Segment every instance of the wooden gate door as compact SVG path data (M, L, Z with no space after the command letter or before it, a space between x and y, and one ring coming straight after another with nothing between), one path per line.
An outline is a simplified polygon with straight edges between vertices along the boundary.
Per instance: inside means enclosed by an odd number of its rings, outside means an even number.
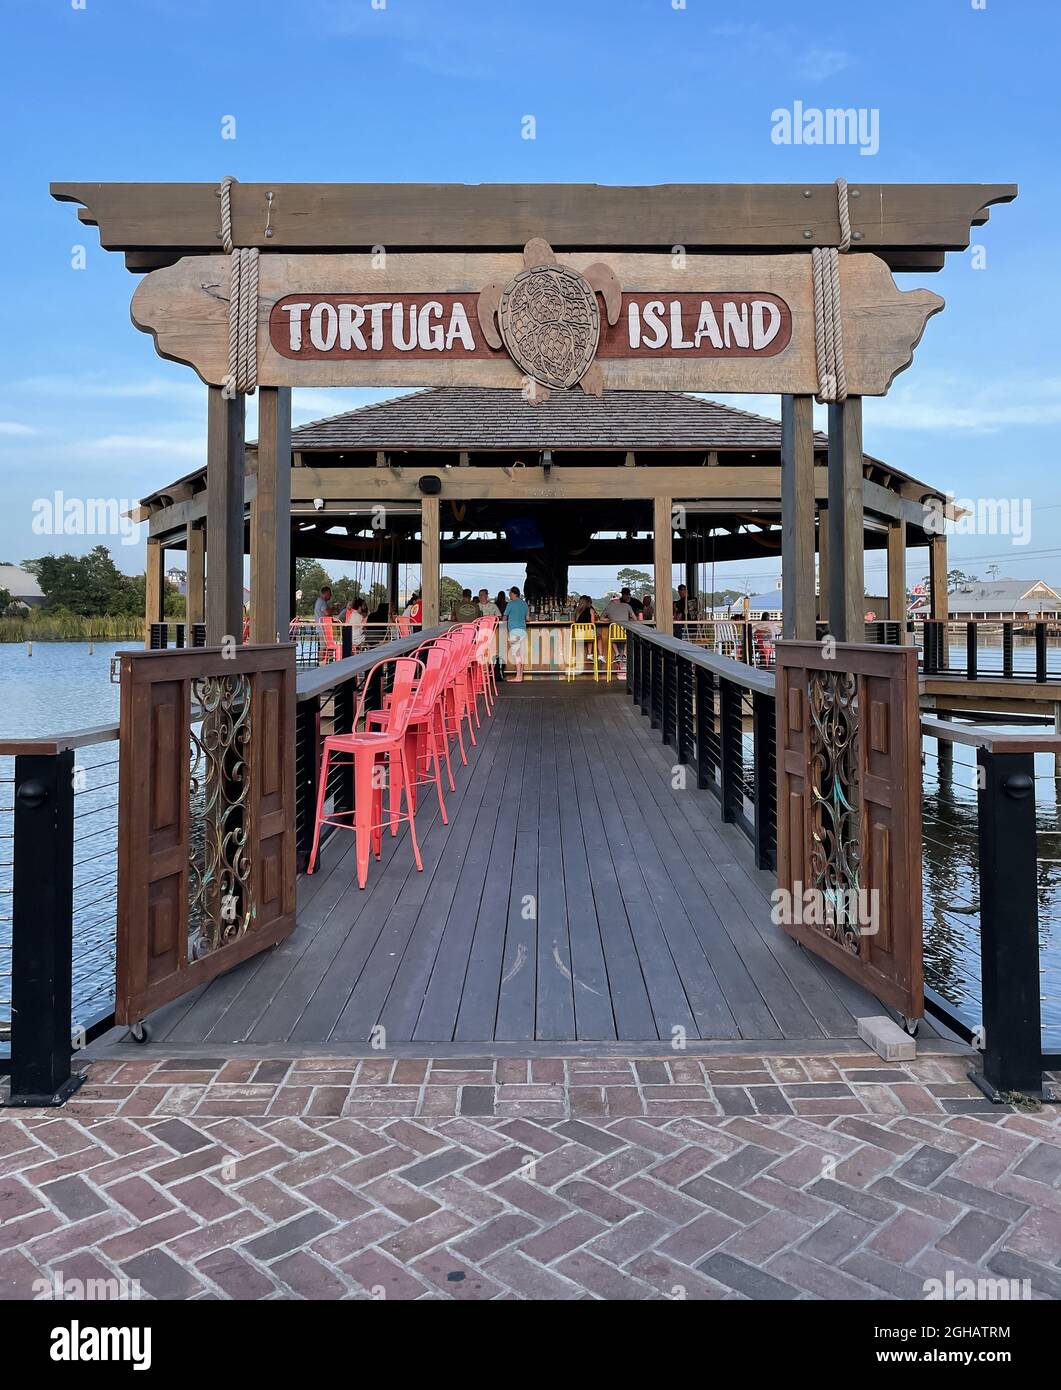
M777 749L778 887L790 894L781 919L786 932L908 1018L917 1019L923 1014L921 774L917 656L913 647L794 641L777 643Z
M116 989L116 1022L135 1024L155 1009L289 935L295 921L295 658L293 646L271 646L121 653L121 681Z

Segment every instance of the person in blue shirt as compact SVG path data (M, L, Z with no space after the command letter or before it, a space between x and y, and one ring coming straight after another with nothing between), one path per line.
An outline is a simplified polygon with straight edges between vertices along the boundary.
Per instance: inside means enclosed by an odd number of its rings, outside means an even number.
M508 629L508 639L509 657L516 669L515 682L522 682L524 678L524 665L526 660L528 607L517 586L512 586L509 592L509 598L504 614Z

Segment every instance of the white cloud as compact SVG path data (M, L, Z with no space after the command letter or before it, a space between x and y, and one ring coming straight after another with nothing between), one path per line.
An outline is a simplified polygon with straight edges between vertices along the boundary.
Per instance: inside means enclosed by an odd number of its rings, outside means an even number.
M866 422L879 429L918 431L963 431L975 433L992 433L1007 428L1046 426L1061 423L1061 378L996 380L987 388L978 387L970 377L939 377L899 380L887 397L867 403Z
M201 437L176 439L157 436L130 434L113 434L89 442L87 447L97 452L127 452L165 454L194 458L199 461L205 461L205 442Z
M0 421L0 435L9 436L24 436L36 434L35 428L21 423L8 421Z
M202 399L203 389L198 382L160 377L118 380L101 373L84 373L71 375L51 374L37 375L13 382L8 389L67 399L148 399L169 398Z

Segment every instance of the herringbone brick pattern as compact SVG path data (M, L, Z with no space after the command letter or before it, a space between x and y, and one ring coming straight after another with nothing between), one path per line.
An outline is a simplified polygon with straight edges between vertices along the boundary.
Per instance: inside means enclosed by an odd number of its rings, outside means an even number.
M1033 1114L982 1105L958 1081L789 1081L800 1093L782 1113L723 1113L711 1097L673 1095L675 1110L593 1117L510 1114L309 1114L317 1091L355 1088L332 1078L307 1087L299 1115L247 1114L201 1094L220 1087L281 1089L295 1064L256 1062L258 1080L204 1082L171 1064L168 1108L160 1095L149 1113L6 1112L0 1123L0 1289L21 1299L65 1281L126 1278L153 1298L462 1298L485 1299L798 1298L921 1299L927 1279L997 1278L1029 1280L1033 1298L1061 1298L1061 1129L1052 1109ZM567 1082L533 1080L534 1061L515 1082L503 1062L490 1082L472 1067L439 1087L499 1108L507 1086L567 1087ZM130 1086L130 1095L106 1103L122 1107L157 1074L152 1063L105 1063L90 1086ZM890 1108L844 1113L845 1084L888 1088ZM418 1086L394 1061L380 1089ZM716 1086L755 1092L754 1069L737 1066L744 1078ZM814 1087L822 1088L819 1111L795 1112ZM137 1083L119 1080L127 1065L152 1068ZM910 1091L911 1105L901 1104L902 1087L921 1088L932 1104ZM947 1113L944 1103L966 1100L969 1113ZM649 1072L640 1090L665 1086ZM231 1096L262 1108L264 1096ZM692 1088L667 1073L674 1092Z

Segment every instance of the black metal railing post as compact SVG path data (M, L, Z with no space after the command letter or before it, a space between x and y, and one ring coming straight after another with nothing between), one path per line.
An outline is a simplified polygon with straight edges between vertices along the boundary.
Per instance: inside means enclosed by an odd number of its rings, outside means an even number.
M697 668L695 675L695 731L697 778L697 785L700 790L714 789L715 783L712 741L715 731L714 683L711 674L702 668Z
M638 661L641 644L632 629L628 627L627 632L626 690L628 695L636 696L636 666Z
M754 847L756 866L761 869L774 870L777 865L776 840L776 723L774 698L755 691L752 696L753 710L754 781Z
M650 656L650 688L649 707L650 727L654 729L660 727L662 716L663 652L653 645Z
M1013 643L1014 623L1005 621L1002 626L1002 651L1003 677L1011 678L1014 673L1014 648Z
M1047 679L1047 627L1044 621L1038 620L1035 625L1035 659L1036 673L1035 678L1037 683L1044 683Z
M12 1004L10 1106L60 1105L82 1082L83 1076L71 1073L73 916L74 788L74 753L68 750L50 754L18 755L15 760L11 997Z
M649 713L651 701L652 660L654 647L646 641L642 643L642 650L639 662L639 685L638 702L641 714L646 717Z
M320 762L320 700L316 696L298 701L296 708L295 748L296 754L296 862L299 873L306 870L313 842Z
M722 821L731 823L738 819L742 809L743 750L742 745L742 696L740 688L726 679L722 679L719 684L721 801Z
M353 680L338 686L333 695L333 729L336 734L348 734L353 732L354 717L356 710L356 693ZM333 809L337 812L352 812L354 808L354 775L352 758L346 758L339 764L334 775L333 790Z
M966 623L966 675L969 680L977 680L978 668L978 630L976 621L971 620Z
M665 651L662 655L661 676L661 700L662 710L661 725L662 741L665 746L675 743L675 732L672 714L676 690L676 659L673 653Z
M982 1000L984 1035L984 1078L995 1091L1042 1093L1042 1039L1041 1035L1034 753L1003 753L980 747L976 752L979 772L978 811Z
M677 658L677 747L679 764L692 765L695 757L693 666L683 658Z

